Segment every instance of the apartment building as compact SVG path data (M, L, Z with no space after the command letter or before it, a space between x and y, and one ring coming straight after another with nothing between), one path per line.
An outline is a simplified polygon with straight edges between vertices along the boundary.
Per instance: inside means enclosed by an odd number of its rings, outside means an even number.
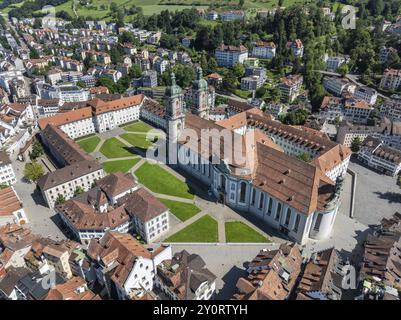
M169 231L169 212L168 208L149 192L143 188L141 188L131 193L124 196L117 202L121 205L123 205L126 211L132 219L132 227L148 244L157 238Z
M301 75L290 75L280 80L279 88L281 92L281 97L283 101L291 103L299 96L303 82L303 76Z
M396 176L401 170L401 151L389 147L384 145L382 141L372 137L367 137L364 141L358 153L358 159L369 166L384 173L392 176Z
M236 64L239 63L243 63L248 57L248 50L245 46L241 45L238 47L234 46L224 45L223 44L215 50L215 57L219 66L224 67L232 67Z
M386 69L383 74L380 84L380 87L386 90L393 90L393 91L397 90L401 88L401 70L395 69Z
M12 163L9 157L5 151L0 151L0 185L11 185L17 182L15 174L12 165Z
M358 87L355 89L354 96L356 98L364 100L370 105L374 105L376 103L378 95L377 91L374 89L365 86L363 87Z
M343 78L331 77L324 77L323 81L323 85L328 92L333 94L334 95L339 97L343 95L343 93L351 93L353 94L355 92L356 86L351 83L347 80Z
M252 50L252 56L259 58L270 59L274 58L276 54L276 47L275 43L271 42L257 41L259 42L256 42Z
M244 20L245 18L245 12L241 10L229 10L220 13L220 17L222 21L227 21Z
M13 187L7 187L0 190L0 227L9 224L16 224L21 225L29 222L29 221L23 207L23 205Z
M326 64L326 69L329 71L335 72L339 67L345 63L347 63L347 59L345 57L341 56L330 56L332 57L327 57Z
M172 300L211 300L214 296L216 288L216 281L217 277L208 269L206 268L206 264L202 258L196 254L191 254L185 250L176 253L170 260L165 260L157 266L157 275L155 281L155 286L159 288L162 292Z
M314 252L307 262L301 278L296 290L297 293L296 300L341 300L343 287L342 283L344 278L343 271L345 264L339 252L335 248L330 248L318 252Z
M90 99L90 95L89 90L75 86L60 86L59 89L59 94L58 96L61 102L76 102L87 101Z
M304 53L304 46L301 40L299 39L294 40L296 41L291 41L287 42L286 47L287 49L291 50L292 53L295 57L302 58Z
M380 113L382 117L387 117L392 120L395 121L401 121L401 96L396 96L392 95L391 99L387 99L380 107Z
M68 249L62 246L58 246L50 244L44 247L42 253L43 258L46 259L47 263L54 268L55 271L63 275L66 279L70 279L72 276L72 271L69 262L70 253Z
M301 273L302 256L300 250L296 244L281 244L278 250L274 250L262 249L259 253L249 264L247 268L248 276L239 278L236 284L236 292L231 299L240 301L245 300L287 300L293 291L294 292L298 277Z
M170 246L160 246L151 251L146 248L131 235L114 232L108 232L100 239L92 239L89 245L87 253L94 265L94 270L98 281L105 289L110 298L116 298L120 300L139 299L143 297L153 289L157 267L163 260L171 259L172 255L172 251Z
M379 60L381 64L385 64L387 63L389 58L391 54L396 54L397 52L397 50L391 47L388 47L384 46L380 48L379 55Z
M371 106L364 100L349 98L350 99L345 99L344 104L343 110L344 118L348 121L355 122L353 123L363 124L367 123L368 117L369 119L370 114L374 108Z

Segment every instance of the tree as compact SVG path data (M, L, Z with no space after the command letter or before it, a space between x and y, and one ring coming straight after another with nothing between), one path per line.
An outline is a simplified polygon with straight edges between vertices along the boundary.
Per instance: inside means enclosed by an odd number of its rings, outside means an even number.
M354 137L351 143L351 148L352 152L356 153L359 152L362 142L362 140L358 137Z
M58 194L57 198L56 199L55 204L58 205L63 204L65 202L65 198L62 194Z
M80 186L77 186L74 192L74 197L80 194L84 193L84 189Z
M141 68L139 64L133 64L129 71L129 76L134 79L137 78L141 77L141 72L142 74Z
M238 4L241 9L244 5L245 1L245 0L239 0L239 4Z
M349 68L347 64L345 63L343 63L337 70L338 73L341 74L342 78L343 77L349 73Z
M86 88L86 86L85 82L82 81L78 81L76 84L77 86L82 88Z
M267 92L267 90L265 86L263 86L259 87L256 91L256 97L259 98L263 98L264 96Z
M228 91L233 92L237 89L238 81L236 75L232 72L234 71L229 70L225 76L223 78L222 85L224 89Z
M43 155L44 151L42 144L38 141L36 139L32 145L32 150L30 154L30 157L33 161L42 155Z
M311 158L310 154L306 152L303 152L299 154L296 157L296 158L305 162L309 162L311 159Z
M218 65L216 59L213 57L211 57L208 62L207 67L207 71L209 74L212 73L216 72L216 71L218 67Z
M29 181L33 181L36 182L40 177L44 175L44 170L42 166L38 163L35 161L31 162L33 163L27 163L24 168L24 178Z
M0 186L0 190L2 190L8 187L9 187L9 185L5 183L1 183Z
M236 77L239 78L243 77L243 76L245 73L245 69L243 65L244 64L238 63L233 66L233 71Z
M303 125L306 121L309 115L309 113L307 110L303 109L296 109L298 110L291 111L287 113L284 117L282 117L281 121L286 124L293 125Z

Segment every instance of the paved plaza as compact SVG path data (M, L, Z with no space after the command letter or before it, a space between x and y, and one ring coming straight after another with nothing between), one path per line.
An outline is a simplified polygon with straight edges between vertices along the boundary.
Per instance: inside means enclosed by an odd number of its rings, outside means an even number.
M355 219L368 226L380 224L381 219L384 217L391 217L396 211L401 212L401 189L396 183L396 179L397 178L378 173L356 162L350 162L349 168L357 173L357 179L355 201L355 209L354 213Z

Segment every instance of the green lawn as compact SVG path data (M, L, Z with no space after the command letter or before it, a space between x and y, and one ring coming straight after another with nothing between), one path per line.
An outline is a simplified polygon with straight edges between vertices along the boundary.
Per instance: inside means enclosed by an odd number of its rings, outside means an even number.
M166 239L165 242L218 242L218 222L209 215L204 216L185 228Z
M100 141L100 138L96 136L92 136L92 137L80 140L77 141L77 142L81 147L83 149L88 153L89 153L93 152L96 148Z
M175 216L182 221L185 221L192 217L201 211L198 207L193 204L179 202L166 199L163 199L159 198L159 201L166 205Z
M135 171L135 174L138 178L140 182L154 192L188 199L192 199L195 197L189 191L188 185L171 174L159 166L151 164L148 161Z
M135 159L120 160L103 162L105 163L102 164L104 170L106 173L123 172L127 172L136 164L140 161L139 157Z
M75 7L78 16L87 17L92 20L97 19L104 19L109 22L112 19L110 11L110 5L112 2L116 3L118 7L124 9L129 8L134 5L142 8L143 14L148 16L154 14L158 14L162 11L166 10L173 11L178 11L192 8L203 9L207 10L210 4L210 0L140 0L97 0L82 6L78 1ZM248 16L252 16L256 14L256 10L262 8L270 8L277 5L278 0L245 0L244 7L247 11ZM73 0L71 0L55 7L57 12L64 11L68 12L72 17L76 17L73 8ZM238 5L238 0L218 0L214 3L223 5L227 8L233 8ZM312 0L284 0L283 6L287 7L295 3L299 3L312 2ZM13 7L19 7L22 3L13 5L1 10L1 12L6 13ZM131 21L135 17L126 15L124 20L127 22ZM42 12L39 9L37 13ZM198 4L195 6L192 4Z
M129 151L127 146L117 139L115 138L110 138L104 142L101 148L100 147L100 152L106 157L110 159L111 158L116 158L133 156L134 154L135 153Z
M152 129L152 127L145 123L141 121L136 122L122 127L125 131L132 132L137 132L146 133Z
M145 149L146 150L150 147L152 146L152 142L146 139L146 136L142 134L125 133L120 136L122 138L132 145L141 149Z
M226 242L243 243L265 243L270 241L258 232L242 222L238 221L234 221L230 222L226 222L225 225Z

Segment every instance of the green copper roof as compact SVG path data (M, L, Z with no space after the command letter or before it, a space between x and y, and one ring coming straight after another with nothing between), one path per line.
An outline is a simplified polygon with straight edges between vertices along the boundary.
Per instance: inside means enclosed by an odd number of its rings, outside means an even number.
M192 86L194 90L206 90L208 86L207 80L203 79L202 70L202 68L198 67L197 70L197 79L193 81L193 82Z
M173 73L171 73L171 85L167 87L165 91L165 95L170 97L177 96L181 94L182 94L182 90L176 83L175 74Z

